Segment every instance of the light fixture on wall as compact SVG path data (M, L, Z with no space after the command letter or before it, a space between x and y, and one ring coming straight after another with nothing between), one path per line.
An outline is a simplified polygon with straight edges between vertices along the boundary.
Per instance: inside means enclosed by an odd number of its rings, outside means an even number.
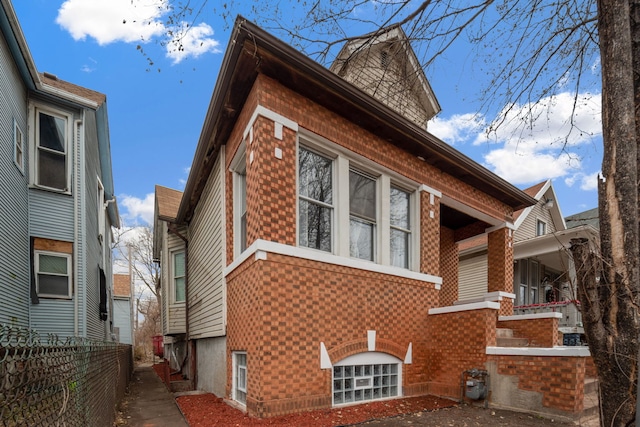
M548 209L549 209L553 208L554 204L554 200L552 199L545 199L544 205L543 206Z

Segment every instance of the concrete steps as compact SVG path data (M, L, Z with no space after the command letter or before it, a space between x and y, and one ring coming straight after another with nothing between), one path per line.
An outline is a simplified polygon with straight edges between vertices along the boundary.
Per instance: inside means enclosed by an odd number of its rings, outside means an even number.
M526 347L530 345L528 338L515 337L512 329L504 328L496 328L496 345L499 347Z
M585 378L584 393L584 404L582 413L578 422L579 425L583 427L600 427L599 415L598 381L594 378Z

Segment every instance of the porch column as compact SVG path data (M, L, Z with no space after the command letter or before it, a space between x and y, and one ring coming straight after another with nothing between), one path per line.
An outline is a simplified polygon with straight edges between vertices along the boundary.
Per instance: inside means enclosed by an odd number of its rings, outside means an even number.
M441 193L425 185L422 185L419 192L420 228L419 239L420 255L419 264L420 272L437 276L440 276L440 203Z
M503 292L513 293L513 233L510 227L503 226L488 233L488 292L504 291ZM513 315L513 300L506 298L501 301L500 315Z

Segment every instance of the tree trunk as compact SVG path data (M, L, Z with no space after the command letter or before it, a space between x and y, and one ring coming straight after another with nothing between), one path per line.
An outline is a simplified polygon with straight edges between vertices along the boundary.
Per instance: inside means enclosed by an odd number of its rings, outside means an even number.
M630 4L636 0L598 0L598 25L602 70L602 114L604 149L602 170L603 178L599 183L600 260L593 245L583 242L573 242L572 249L576 263L578 294L582 304L584 328L600 382L601 402L601 425L606 426L630 426L635 418L639 326L637 313L639 248L638 233L638 187L637 183L638 155L636 134L634 82L632 33Z

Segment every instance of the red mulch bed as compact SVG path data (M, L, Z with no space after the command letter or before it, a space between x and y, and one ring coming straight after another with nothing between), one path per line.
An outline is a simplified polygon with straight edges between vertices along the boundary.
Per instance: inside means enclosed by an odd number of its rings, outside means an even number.
M312 411L270 418L260 419L250 417L241 411L229 405L219 398L212 394L179 396L176 400L191 427L230 426L236 427L265 426L296 427L300 426L317 427L328 427L352 425L370 420L455 406L453 401L432 396L405 398L374 402L339 408Z
M164 376L164 372L165 366L164 364L154 364L153 367L154 370L161 380L163 380ZM180 381L185 380L180 372L178 372L170 375L170 381Z

